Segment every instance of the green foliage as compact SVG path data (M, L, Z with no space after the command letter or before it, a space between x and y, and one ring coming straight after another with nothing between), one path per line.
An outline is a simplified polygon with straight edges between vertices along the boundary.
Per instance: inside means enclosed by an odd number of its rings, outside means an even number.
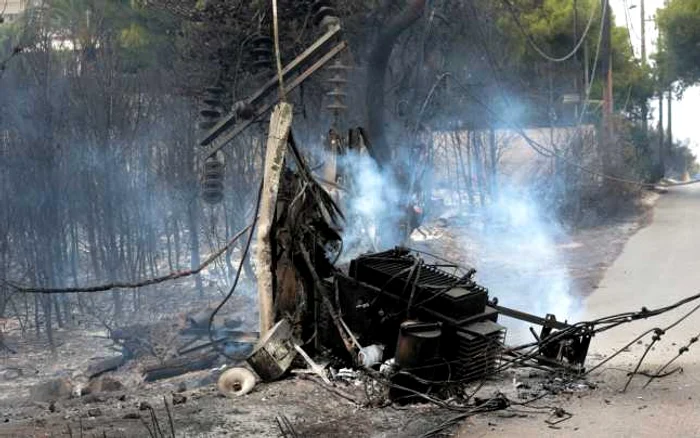
M533 39L544 51L554 57L560 57L570 52L576 43L574 36L574 28L575 18L573 1L567 0L547 0L541 1L522 0L512 2L517 12L518 20ZM498 24L505 33L510 35L517 53L522 60L531 62L543 60L537 53L533 51L519 29L512 15L507 9L502 12ZM577 26L579 39L588 22L591 12L595 9L595 14L586 43L590 52L596 51L597 38L591 37L600 34L600 9L596 0L579 0L577 8Z
M642 66L641 61L635 58L630 43L628 29L621 27L614 27L612 31L614 101L616 110L632 114L634 119L639 119L641 115L638 110L642 103L647 101L653 97L655 89L655 83L651 69L647 66Z
M0 26L0 57L4 57L10 54L9 53L18 42L21 34L21 29L18 21L13 23L7 24Z
M48 4L50 13L50 32L70 41L75 49L92 54L105 50L116 50L123 70L129 72L156 66L167 66L173 63L166 58L174 53L173 39L167 37L179 25L173 18L153 10L143 8L138 2L122 0L53 0Z
M518 20L539 47L546 53L553 57L560 57L569 53L578 41L574 34L574 25L576 21L579 39L593 13L591 26L578 56L582 61L584 49L589 55L589 61L592 65L598 48L601 31L602 12L599 0L578 0L575 19L574 3L570 0L521 0L514 3L518 11ZM632 119L640 119L642 104L653 96L655 86L651 70L634 57L627 28L613 26L611 42L615 109L630 115ZM517 55L516 64L521 66L521 75L526 74L526 69L532 69L529 74L537 74L536 66L548 63L530 45L518 27L512 15L504 12L498 22L499 26L503 32L510 36L510 47ZM591 94L593 99L602 99L602 74L597 70ZM571 67L563 74L570 76L579 72L583 67L582 62L577 64L575 60L565 61Z
M664 9L659 10L657 17L658 25L661 32L661 45L664 52L657 60L661 68L660 75L661 83L668 84L678 80L683 88L700 82L700 0L671 0Z

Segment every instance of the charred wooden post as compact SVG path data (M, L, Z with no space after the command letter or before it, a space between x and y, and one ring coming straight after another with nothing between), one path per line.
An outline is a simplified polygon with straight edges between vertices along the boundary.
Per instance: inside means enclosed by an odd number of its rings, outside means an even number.
M158 363L146 366L144 370L144 378L146 382L150 382L177 376L190 372L202 370L210 368L214 366L220 356L218 352L214 351L208 351L195 355L191 355L173 358L161 363Z
M259 330L263 337L274 324L274 308L273 304L274 290L274 277L272 269L272 229L274 221L281 174L284 167L284 158L293 116L293 108L291 104L282 101L272 113L266 149L266 157L264 167L263 191L261 195L258 228L256 256L256 271L259 303L260 325Z

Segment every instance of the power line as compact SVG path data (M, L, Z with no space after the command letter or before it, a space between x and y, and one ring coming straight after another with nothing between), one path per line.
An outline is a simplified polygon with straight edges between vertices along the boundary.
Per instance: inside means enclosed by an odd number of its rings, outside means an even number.
M633 33L636 39L641 40L640 36L637 32L634 25L634 19L633 21L629 11L629 7L628 0L623 0L623 5L625 10L625 14L626 24L629 32L631 30L630 36L632 32Z
M589 174L612 181L627 184L644 187L655 187L655 184L616 177L599 172L581 165L564 156L557 152L550 149L529 137L522 127L518 126L514 123L504 119L494 110L471 93L466 86L463 85L450 74L449 77L453 79L458 86L469 95L472 100L473 100L491 114L491 116L507 125L523 138L529 146L539 154L548 158L556 158L568 165Z
M230 359L232 359L214 339L214 319L218 313L234 294L240 279L244 264L249 252L252 241L255 228L257 224L259 211L261 206L264 181L261 180L260 183L253 218L253 224L249 227L250 231L240 259L237 271L232 285L228 293L211 314L209 318L207 327L209 339L214 349L224 356Z
M46 294L79 293L93 293L102 292L115 289L134 289L184 278L198 274L205 268L212 263L232 247L235 242L252 226L248 225L231 238L229 242L210 256L197 268L188 270L172 272L166 275L152 278L133 283L113 283L86 287L52 288L24 287L8 280L0 279L0 282L21 293Z
M476 102L492 115L496 120L499 120L509 126L525 140L528 145L539 154L548 158L557 158L566 164L592 175L613 181L637 186L648 187L656 187L653 184L616 177L593 170L581 165L542 145L528 136L522 127L518 126L511 122L503 119L499 114L486 104L481 101L465 86L451 74L447 75ZM590 103L590 93L593 85L603 37L603 23L605 19L605 12L601 16L601 23L599 36L592 71L587 89L583 107L576 125L576 129L580 130L583 122L583 118ZM499 76L503 71L496 63L490 51L483 41L483 35L480 27L477 23L477 30L481 36L482 49L486 56L490 66L494 73L494 77L498 89L504 102L509 105L509 98L504 94L502 85ZM475 22L479 23L476 10L472 4L472 13L474 14ZM605 0L604 11L608 8L609 0ZM502 0L506 3L510 0Z
M527 31L518 18L518 14L513 4L508 0L501 0L507 7L515 22L517 27L526 38L531 47L541 56L545 59L552 62L562 62L566 61L575 55L585 41L591 28L597 7L593 7L586 27L581 37L572 50L565 56L557 58L548 54L538 46L531 34Z

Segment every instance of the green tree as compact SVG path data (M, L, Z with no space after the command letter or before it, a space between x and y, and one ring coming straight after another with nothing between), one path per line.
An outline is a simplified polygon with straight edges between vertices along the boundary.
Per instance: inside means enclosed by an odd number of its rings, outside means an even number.
M700 82L700 0L671 0L666 7L660 10L657 15L658 24L661 34L661 52L657 58L660 70L660 77L666 85L678 81L681 89Z
M584 67L584 53L588 53L588 61L592 68L598 52L602 18L600 0L580 0L576 3L568 0L546 0L542 1L524 0L517 1L503 0L506 6L498 21L499 28L509 37L509 50L515 54L515 63L522 76L532 76L537 74L542 65L550 62L532 46L536 46L544 53L555 58L563 57L572 51L584 33L588 29L578 54L571 59L558 63L564 65L558 68L559 75L570 83L572 75L580 75ZM654 86L651 69L642 66L640 61L635 58L627 29L623 27L612 27L612 60L615 109L626 114L633 120L640 120L642 104L653 96ZM602 76L598 70L591 91L591 99L599 99L602 95ZM574 3L578 7L574 10Z

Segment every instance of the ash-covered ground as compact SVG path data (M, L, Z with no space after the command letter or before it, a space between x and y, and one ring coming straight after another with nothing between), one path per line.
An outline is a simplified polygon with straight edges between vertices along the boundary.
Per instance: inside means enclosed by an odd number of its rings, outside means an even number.
M171 436L171 427L176 436L211 437L281 437L275 416L285 415L298 434L307 437L401 437L420 436L454 416L454 412L423 403L406 406L369 407L366 388L360 380L350 379L338 387L359 403L353 403L329 391L312 380L294 375L275 383L259 383L250 395L235 399L219 395L211 371L198 372L147 384L141 376L142 363L135 361L90 383L84 376L87 368L94 359L114 355L113 346L104 329L92 326L59 330L56 334L57 349L52 353L46 344L32 342L30 334L22 340L15 331L5 338L18 354L1 353L0 362L0 436L132 437ZM532 250L525 242L506 242L500 247L483 241L483 230L489 226L483 218L445 217L424 225L413 237L413 246L478 269L477 279L505 304L518 293L512 290L517 284L527 294L537 293L536 288L522 286L547 284L548 279L566 277L566 294L574 303L592 292L609 264L613 262L630 236L648 221L654 197L648 196L634 213L601 226L565 233L553 238L554 257L549 265L523 264L523 256ZM489 397L499 390L514 400L526 401L534 397L543 397L536 406L547 406L587 395L603 382L575 382L529 370L512 370L482 384L468 386L465 391L478 390L477 397ZM477 424L482 432L497 431L497 424L504 418L548 418L552 410L512 406L506 411L480 415L480 420L469 420L467 424Z

